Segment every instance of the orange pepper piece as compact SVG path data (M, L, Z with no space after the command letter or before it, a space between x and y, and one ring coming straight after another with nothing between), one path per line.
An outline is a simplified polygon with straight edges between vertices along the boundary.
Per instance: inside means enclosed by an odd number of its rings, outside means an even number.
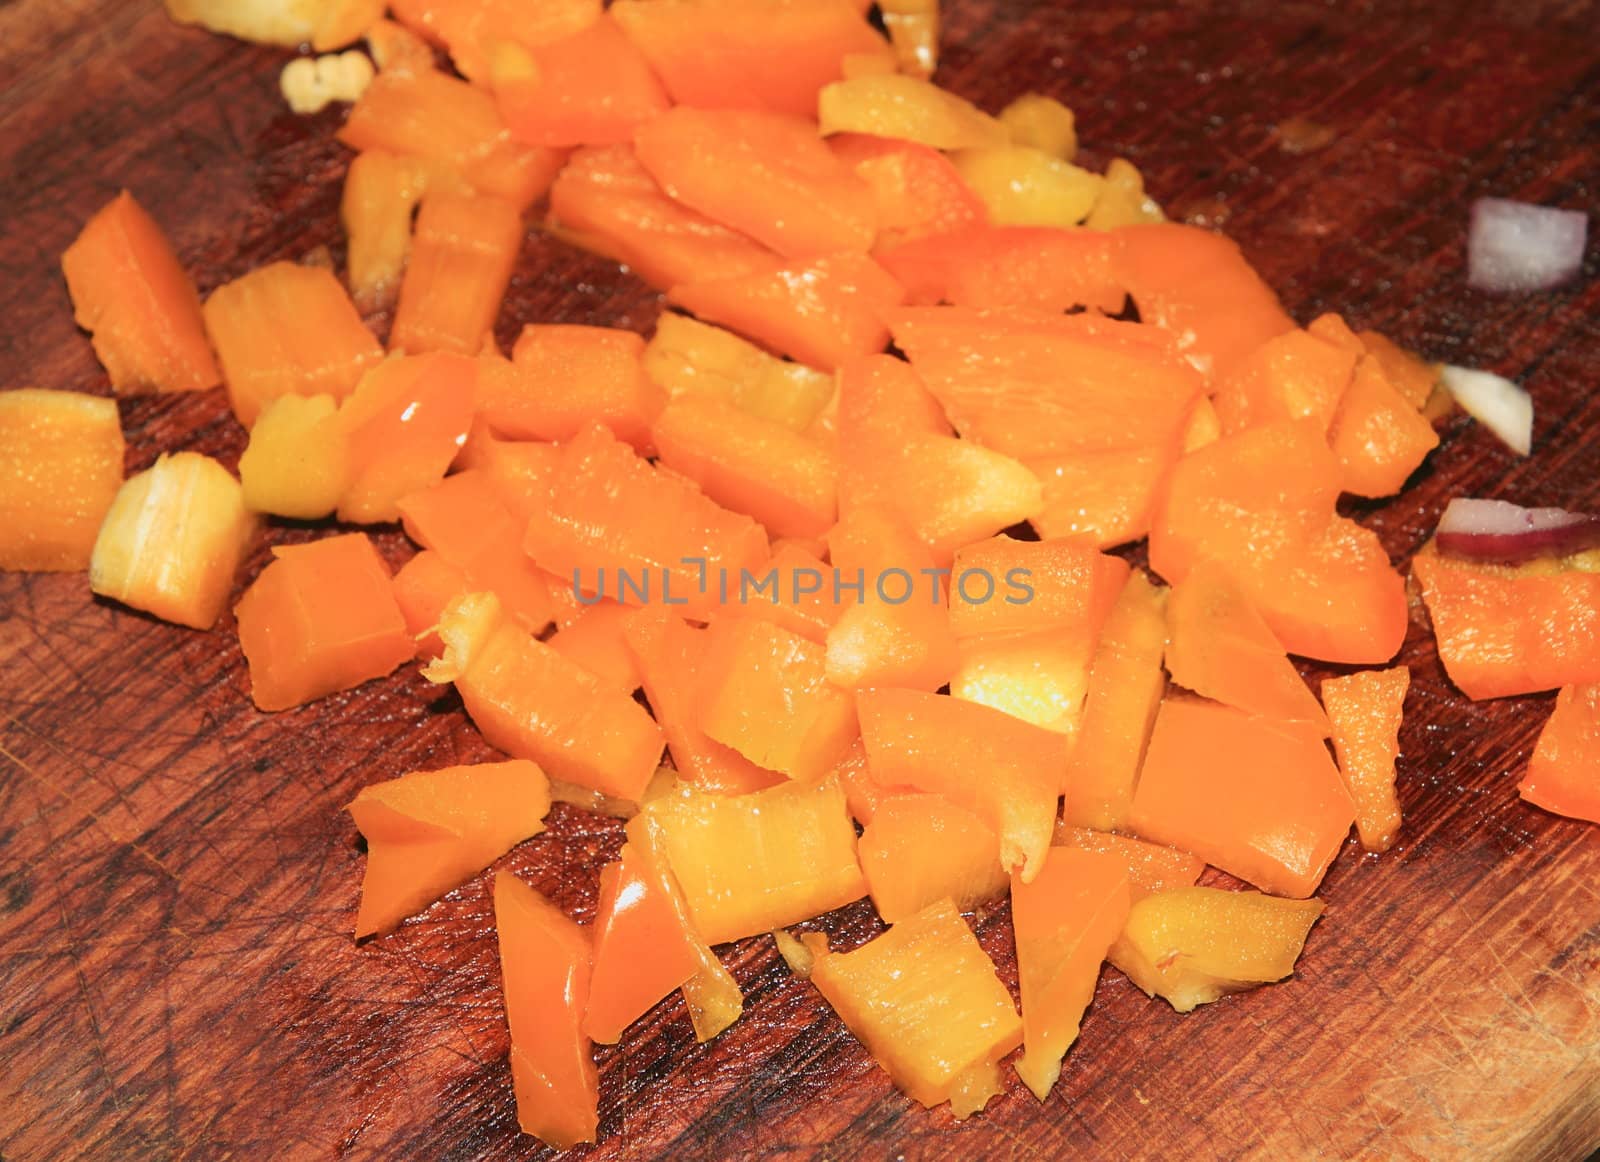
M803 942L814 954L811 981L904 1093L928 1108L950 1101L952 1114L959 1120L981 1110L1002 1088L998 1062L1022 1041L1022 1025L1008 991L970 928L951 902L945 899L892 926L886 933L848 953L829 952L826 935L808 933Z
M841 77L844 59L855 53L884 53L885 43L866 21L860 5L844 0L676 0L664 4L651 0L619 0L610 7L615 19L649 60L676 104L712 109L756 109L813 117L820 88Z
M1384 377L1400 394L1412 408L1421 411L1428 403L1438 383L1437 370L1380 333L1371 330L1359 332L1356 336L1368 357L1376 362Z
M1146 895L1194 885L1206 866L1204 862L1194 855L1163 845L1151 843L1128 836L1058 823L1053 845L1116 858L1125 866L1132 900L1136 902Z
M1411 569L1420 583L1441 658L1452 682L1472 700L1495 698L1600 682L1600 574L1547 561L1517 568L1456 560L1440 555L1430 543L1414 557Z
M693 281L732 278L759 270L773 258L769 250L747 236L677 202L663 191L629 145L581 148L575 152L550 189L549 227L559 235L626 266L658 291Z
M125 190L92 217L61 258L78 325L91 333L95 352L107 371L114 391L121 394L202 390L219 385L223 379L208 342L196 287L175 256L168 240L143 208Z
M827 680L825 648L765 620L726 615L712 621L697 665L697 725L707 736L738 751L756 765L785 774L796 781L812 782L826 775L842 759L858 733L854 705L850 695Z
M667 300L711 322L731 328L784 355L811 366L832 372L850 359L884 351L890 336L882 316L903 301L903 289L881 266L863 254L841 253L808 260L772 260L740 276L701 280L671 287Z
M896 794L885 795L874 809L860 839L859 857L878 916L892 924L907 919L942 899L950 899L962 911L1004 895L1009 880L999 864L999 839L986 822L974 813L939 794Z
M22 389L0 393L0 569L22 571L78 571L88 568L98 531L122 484L125 446L115 401L74 392Z
M598 1126L598 1077L589 1037L581 1029L589 997L593 955L589 935L525 883L503 870L494 879L494 916L511 1044L510 1057L519 1126L556 1149L564 1149L595 1140Z
M1153 512L1162 488L1181 451L1171 443L1106 451L1078 451L1026 458L1022 461L1042 483L1042 509L1030 522L1041 537L1090 536L1099 547L1110 547L1134 542L1149 533ZM1199 400L1194 415L1206 401Z
M945 696L905 690L879 688L857 692L856 704L873 778L883 786L903 786L943 795L977 812L1000 836L1002 867L1030 882L1037 874L1050 843L1062 775L1068 752L1067 738L985 706Z
M430 190L478 193L504 199L521 212L539 199L549 188L565 160L565 151L517 143L510 138L490 92L438 71L381 71L352 108L337 136L342 143L360 152L378 149L419 159L428 166Z
M1600 824L1600 704L1600 686L1591 684L1564 687L1557 696L1555 709L1542 730L1528 768L1517 789L1523 799L1547 811Z
M445 47L462 75L482 84L488 80L495 46L506 41L525 47L538 47L575 34L602 16L602 0L395 0L390 5L397 20L433 42Z
M355 929L356 938L390 930L477 874L522 841L542 832L550 803L548 781L536 765L523 759L418 772L365 787L347 809L367 843L367 859Z
M637 605L659 600L693 613L715 608L724 589L735 593L744 571L753 571L768 555L768 541L761 527L747 517L726 512L687 481L645 461L597 424L564 444L546 508L532 514L523 547L540 564L583 591Z
M489 338L525 235L519 212L510 202L487 196L430 192L423 197L410 259L401 285L391 338L391 348L415 354L442 350L475 357Z
M976 225L967 229L899 243L886 235L874 255L907 288L908 300L917 305L948 304L976 308L1020 308L1059 312L1078 306L1112 315L1121 312L1128 298L1117 263L1120 235L1074 228Z
M264 711L284 710L387 674L414 655L415 647L395 599L388 567L364 533L336 536L300 545L273 547L274 559L252 584L235 609L241 646L248 663L254 703Z
M329 395L285 395L272 400L258 415L250 431L248 444L238 463L245 504L253 511L304 520L319 520L334 514L350 483L349 439L336 401Z
M1238 363L1268 340L1296 328L1274 294L1230 239L1201 228L1173 223L1155 223L1117 228L1119 280L1137 304L1142 320L1161 327L1177 338L1186 355L1220 382L1232 373Z
M844 790L850 815L864 827L870 824L877 810L889 796L891 792L879 786L872 777L863 740L858 736L836 768L834 774ZM861 853L864 872L866 869L866 852Z
M710 498L729 510L747 515L761 522L772 536L819 537L834 525L837 513L837 474L833 458L816 442L782 424L747 413L731 403L715 399L684 397L668 403L656 418L652 432L660 464L694 481Z
M441 621L438 633L446 646L444 656L424 669L424 676L434 683L453 682L472 720L489 743L508 754L538 762L551 778L585 787L620 800L637 802L655 774L665 744L660 728L632 698L607 686L604 680L537 639L509 617L492 593L473 593L450 604Z
M1375 534L1334 513L1342 471L1313 420L1260 425L1187 454L1174 469L1150 534L1151 567L1169 581L1180 582L1201 559L1211 559L1231 573L1289 653L1348 664L1384 663L1396 653L1404 637L1408 619L1403 582Z
M1399 754L1398 739L1405 697L1410 685L1410 670L1403 665L1380 671L1365 671L1322 681L1322 697L1332 727L1332 738L1339 767L1356 806L1356 827L1364 849L1375 852L1387 851L1394 843L1402 820L1395 788L1395 764Z
M375 149L358 154L349 165L341 201L341 220L348 240L347 267L353 301L361 311L374 311L394 306L411 249L413 215L427 185L427 168L417 159Z
M407 631L416 642L416 657L430 659L443 655L444 645L436 631L445 609L457 598L474 590L464 571L433 550L422 550L394 575L393 590L395 599L405 621Z
M818 643L826 643L827 634L848 606L835 598L831 568L815 553L793 542L786 541L776 546L765 573L742 594L741 616L770 620L785 630Z
M1324 432L1330 427L1355 373L1358 355L1310 331L1297 329L1272 337L1240 360L1228 375L1218 383L1215 403L1223 434L1231 435L1257 425L1283 420L1314 419Z
M803 118L766 112L698 109L680 106L641 127L633 139L638 160L673 198L791 259L845 252L863 253L872 247L878 227L872 189L836 156L817 135L815 124Z
M1365 347L1337 315L1317 319L1310 328L1313 333L1339 332L1358 355L1354 376L1333 417L1329 430L1330 444L1344 468L1343 490L1364 497L1384 497L1397 494L1439 441L1430 423L1387 377L1382 361L1365 354Z
M388 358L367 373L339 412L339 422L346 434L350 476L337 511L341 520L366 523L393 521L400 515L399 501L405 496L441 481L470 430L477 369L475 361L445 352Z
M891 73L864 73L828 85L819 92L816 112L820 130L825 136L847 132L906 140L941 150L961 150L1008 145L1009 133L1001 123L966 100L923 79Z
M1065 771L1063 817L1068 824L1105 830L1124 826L1148 740L1167 684L1161 661L1167 645L1166 590L1153 585L1143 572L1134 572L1127 580L1103 626L1090 669L1087 692L1075 742Z
M664 392L644 373L642 362L644 339L634 332L595 326L552 324L525 325L514 347L507 374L486 377L479 399L479 412L495 433L520 440L567 440L596 422L604 425L617 437L646 455L653 451L650 430L665 401Z
M613 601L606 600L584 608L576 619L547 639L553 649L603 679L618 692L630 695L641 686L640 666L626 642L625 632L628 623L637 611Z
M608 12L570 36L531 48L504 41L493 48L490 73L500 115L514 139L531 145L558 147L627 143L640 125L665 112L671 104L646 59Z
M1015 1069L1039 1101L1045 1101L1059 1077L1065 1054L1076 1039L1109 950L1123 929L1131 904L1129 877L1123 862L1115 856L1067 847L1052 847L1039 875L1030 883L1015 882L1012 887L1012 910L1021 994L1024 1052Z
M696 725L698 666L706 648L706 631L693 626L664 608L655 607L636 611L623 628L626 643L637 662L647 700L665 736L675 766L686 783L708 792L739 795L784 783L783 775L757 766L734 749L712 739Z
M674 312L666 312L660 316L644 357L646 373L675 399L680 397L711 398L731 403L748 413L827 442L823 434L830 405L836 393L835 377L804 365L778 358L736 334Z
M1175 683L1203 696L1257 715L1308 725L1326 734L1330 729L1328 718L1314 695L1289 660L1264 619L1229 573L1212 562L1202 562L1171 590L1167 605L1168 635L1166 665Z
M971 190L948 158L935 149L916 143L868 135L844 133L829 138L828 147L870 187L877 212L877 246L893 248L926 237L944 235L984 223L987 215L983 203Z
M956 642L950 627L946 585L932 556L910 529L888 509L868 505L848 509L828 537L833 572L824 583L836 603L852 592L856 602L841 609L826 635L828 680L848 689L893 686L932 691L947 683L957 666Z
M686 898L696 929L710 945L726 943L809 919L863 897L867 887L856 855L856 837L841 789L833 779L824 779L814 784L791 783L734 797L684 788L646 804L641 814L661 827L663 849Z
M324 268L280 262L261 267L215 290L203 306L204 322L218 353L234 413L248 429L268 402L283 395L330 395L342 400L354 390L364 373L382 361L383 352L332 272Z
M559 446L552 443L498 439L481 419L475 422L454 467L465 470L480 469L495 488L502 502L513 510L524 523L535 510L545 507L561 453ZM493 394L496 389L488 383L493 374L486 365L492 361L484 359L480 361L478 398Z
M1301 898L1310 897L1340 849L1356 816L1353 802L1318 732L1301 724L1275 722L1217 703L1169 696L1161 705L1128 818L1128 827L1146 839L1184 849L1272 894Z
M538 568L519 548L522 521L505 502L487 474L480 470L467 470L402 498L397 506L407 534L426 549L436 551L467 580L467 586L456 593L490 591L529 633L540 634L555 618L557 605L551 591L562 583Z

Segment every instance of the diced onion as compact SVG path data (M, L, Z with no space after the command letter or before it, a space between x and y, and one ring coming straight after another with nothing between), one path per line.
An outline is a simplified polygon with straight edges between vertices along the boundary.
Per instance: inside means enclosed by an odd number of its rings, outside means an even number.
M1523 389L1509 380L1489 372L1446 365L1440 375L1446 388L1462 409L1490 429L1511 449L1524 456L1531 453L1533 409L1531 396Z
M1483 198L1474 202L1468 241L1469 285L1492 292L1516 292L1546 290L1560 286L1576 276L1582 264L1586 241L1587 214L1498 198Z

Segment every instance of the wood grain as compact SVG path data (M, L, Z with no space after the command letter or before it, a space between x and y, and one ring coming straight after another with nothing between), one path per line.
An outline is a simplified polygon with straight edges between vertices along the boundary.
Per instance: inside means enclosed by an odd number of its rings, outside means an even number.
M362 858L343 806L367 782L489 755L452 698L407 672L293 714L255 713L230 622L209 635L180 630L90 598L83 576L0 576L0 1158L541 1157L515 1130L486 877L473 882L394 935L358 947L349 939ZM1451 690L1420 625L1403 653L1416 672L1402 744L1403 842L1381 859L1346 850L1325 883L1327 907L1294 980L1178 1017L1109 971L1056 1092L1042 1107L1016 1082L984 1114L961 1125L900 1098L808 985L790 978L765 937L725 950L747 994L746 1019L708 1047L695 1045L679 1000L664 1002L602 1059L602 1158L1189 1157L1575 1158L1600 1143L1600 832L1520 804L1513 787L1552 700L1541 696L1473 706ZM1459 416L1407 495L1389 505L1352 507L1403 561L1453 494L1600 507L1600 292L1594 248L1575 289L1500 300L1465 289L1463 242L1468 201L1485 192L1593 210L1600 69L1595 2L1156 0L1144 4L949 0L944 82L994 108L1031 86L1073 106L1093 164L1128 155L1173 215L1224 225L1303 320L1332 308L1437 358L1489 367L1525 381L1537 400L1536 455L1522 462ZM283 56L170 26L152 0L10 0L0 6L0 184L8 214L0 251L0 384L107 390L86 339L75 330L55 261L87 216L125 184L166 224L204 292L262 262L340 243L335 214L346 153L330 141L338 113L300 121L282 111L274 83ZM659 303L617 269L534 235L509 295L501 339L529 320L589 321L648 330ZM597 865L621 843L616 825L558 807L549 833L503 861L583 919L592 915ZM175 447L236 459L243 438L215 394L122 403L131 471ZM1295 155L1274 128L1297 116L1334 131L1325 149ZM984 945L1013 979L1008 919L1001 908L978 919ZM870 908L857 904L826 923L844 943L874 930ZM395 561L408 550L391 530L379 539ZM266 560L263 540L240 580L241 588ZM282 527L269 540L306 539L310 530Z

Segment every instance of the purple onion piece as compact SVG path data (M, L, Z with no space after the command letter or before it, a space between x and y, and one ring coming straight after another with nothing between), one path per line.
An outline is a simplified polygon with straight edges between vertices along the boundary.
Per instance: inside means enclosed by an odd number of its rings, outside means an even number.
M1527 508L1499 500L1456 498L1449 503L1438 525L1436 540L1440 552L1479 561L1516 563L1543 556L1567 556L1600 546L1600 516L1554 508Z

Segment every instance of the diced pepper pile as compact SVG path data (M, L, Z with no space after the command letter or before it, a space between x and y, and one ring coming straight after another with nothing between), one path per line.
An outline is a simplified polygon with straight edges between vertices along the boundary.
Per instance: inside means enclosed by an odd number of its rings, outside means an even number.
M0 568L87 571L94 592L197 631L215 625L264 519L401 525L420 550L395 576L361 530L280 548L234 607L256 706L284 711L420 661L508 761L411 774L365 788L349 808L368 846L356 936L385 934L543 830L553 797L628 818L621 856L601 868L595 921L580 926L506 871L493 885L521 1127L560 1148L597 1137L595 1042L609 1043L676 989L705 1041L739 1018L743 1000L713 947L769 933L910 1097L965 1118L1006 1087L1004 1060L1045 1100L1108 962L1180 1011L1289 975L1322 905L1312 897L1354 826L1368 851L1387 850L1402 827L1394 773L1408 670L1391 666L1408 626L1406 584L1373 534L1337 512L1337 498L1394 496L1437 444L1435 369L1331 314L1300 328L1228 239L1164 220L1128 162L1097 175L1077 166L1074 117L1049 96L1027 93L995 117L933 84L939 15L933 0L832 0L401 0L334 4L312 21L291 4L168 0L175 17L255 39L337 50L365 38L378 70L345 119L347 270L278 261L200 297L152 217L126 192L93 218L62 260L77 315L118 394L225 389L249 440L236 477L215 460L179 450L123 482L123 440L111 401L40 389L0 394ZM1450 678L1471 699L1562 689L1521 789L1539 807L1600 821L1600 573L1589 556L1508 566L1456 559L1428 546L1413 565ZM529 223L628 267L667 297L655 335L529 319L508 356L492 338ZM1021 1010L961 913L1010 894ZM868 896L888 930L846 951L808 922ZM1311 690L1288 655L1359 668ZM1197 885L1206 863L1260 890ZM386 343L363 315L394 308ZM1117 549L1148 541L1148 571Z

